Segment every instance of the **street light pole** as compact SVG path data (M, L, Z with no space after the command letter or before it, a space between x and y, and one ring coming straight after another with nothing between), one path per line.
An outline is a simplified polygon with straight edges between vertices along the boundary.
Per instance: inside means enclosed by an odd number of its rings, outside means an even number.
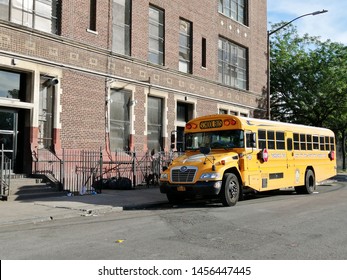
M271 92L270 91L270 36L293 22L303 17L310 16L310 15L314 16L320 14L328 12L328 10L324 10L320 11L317 11L299 16L290 21L271 31L267 31L267 119L271 119L270 97Z

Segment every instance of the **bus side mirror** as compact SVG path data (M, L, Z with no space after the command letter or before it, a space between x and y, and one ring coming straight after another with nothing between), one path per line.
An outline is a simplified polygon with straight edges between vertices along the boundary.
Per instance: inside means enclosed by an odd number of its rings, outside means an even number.
M251 146L252 148L256 148L256 133L251 133Z
M200 147L199 149L200 153L201 153L206 156L207 155L211 152L211 148L209 147Z

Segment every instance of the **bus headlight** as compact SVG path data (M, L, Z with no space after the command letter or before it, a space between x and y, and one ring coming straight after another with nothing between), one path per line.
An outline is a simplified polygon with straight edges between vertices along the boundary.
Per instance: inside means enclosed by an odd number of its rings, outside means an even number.
M219 178L219 173L203 173L200 177L200 179L206 180L207 179L215 179Z
M218 190L220 190L222 186L222 181L218 181L214 183L213 187Z
M168 173L161 173L160 178L160 179L167 180L168 178Z

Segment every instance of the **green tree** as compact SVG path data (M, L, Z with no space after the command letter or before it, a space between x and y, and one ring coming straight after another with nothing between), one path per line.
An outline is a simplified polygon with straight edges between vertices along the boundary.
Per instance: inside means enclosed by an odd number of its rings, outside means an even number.
M271 93L271 115L273 119L288 122L327 127L333 130L341 138L346 137L347 103L347 47L342 44L336 43L329 41L322 41L318 38L307 35L299 36L296 29L293 25L290 25L279 32L272 35L270 44L271 48L270 55L271 85L270 89ZM280 25L273 25L273 29ZM341 146L344 147L344 141Z

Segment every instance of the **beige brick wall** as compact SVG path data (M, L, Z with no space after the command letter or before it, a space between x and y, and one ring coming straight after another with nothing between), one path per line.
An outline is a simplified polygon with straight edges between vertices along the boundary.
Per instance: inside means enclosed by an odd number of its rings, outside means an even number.
M19 60L29 60L38 64L48 65L62 69L61 124L60 136L62 148L73 148L96 149L105 146L106 125L105 120L106 79L112 79L130 84L135 88L134 97L138 102L134 109L134 121L132 125L133 143L137 150L146 149L146 100L149 87L145 82L150 80L152 89L164 92L167 96L167 106L164 110L167 124L164 137L167 149L171 130L175 130L176 109L176 100L188 96L188 99L196 101L196 116L218 113L218 109L224 104L227 107L240 108L240 111L252 113L253 109L257 107L262 91L266 86L266 1L249 1L249 26L242 25L218 13L218 1L184 0L167 1L159 0L134 0L132 7L132 44L131 57L120 56L109 51L112 33L111 28L112 22L111 1L98 0L96 33L88 31L89 23L89 1L64 0L62 6L62 17L61 36L47 34L6 22L0 20L0 53L11 54ZM249 52L249 89L245 91L224 86L218 83L218 39L220 35L247 48ZM150 4L165 10L165 63L164 67L152 65L147 62L148 44L148 8ZM179 21L180 17L193 23L193 75L185 74L178 71L179 31ZM207 68L201 68L201 41L203 37L207 39ZM20 63L11 70L22 71Z

